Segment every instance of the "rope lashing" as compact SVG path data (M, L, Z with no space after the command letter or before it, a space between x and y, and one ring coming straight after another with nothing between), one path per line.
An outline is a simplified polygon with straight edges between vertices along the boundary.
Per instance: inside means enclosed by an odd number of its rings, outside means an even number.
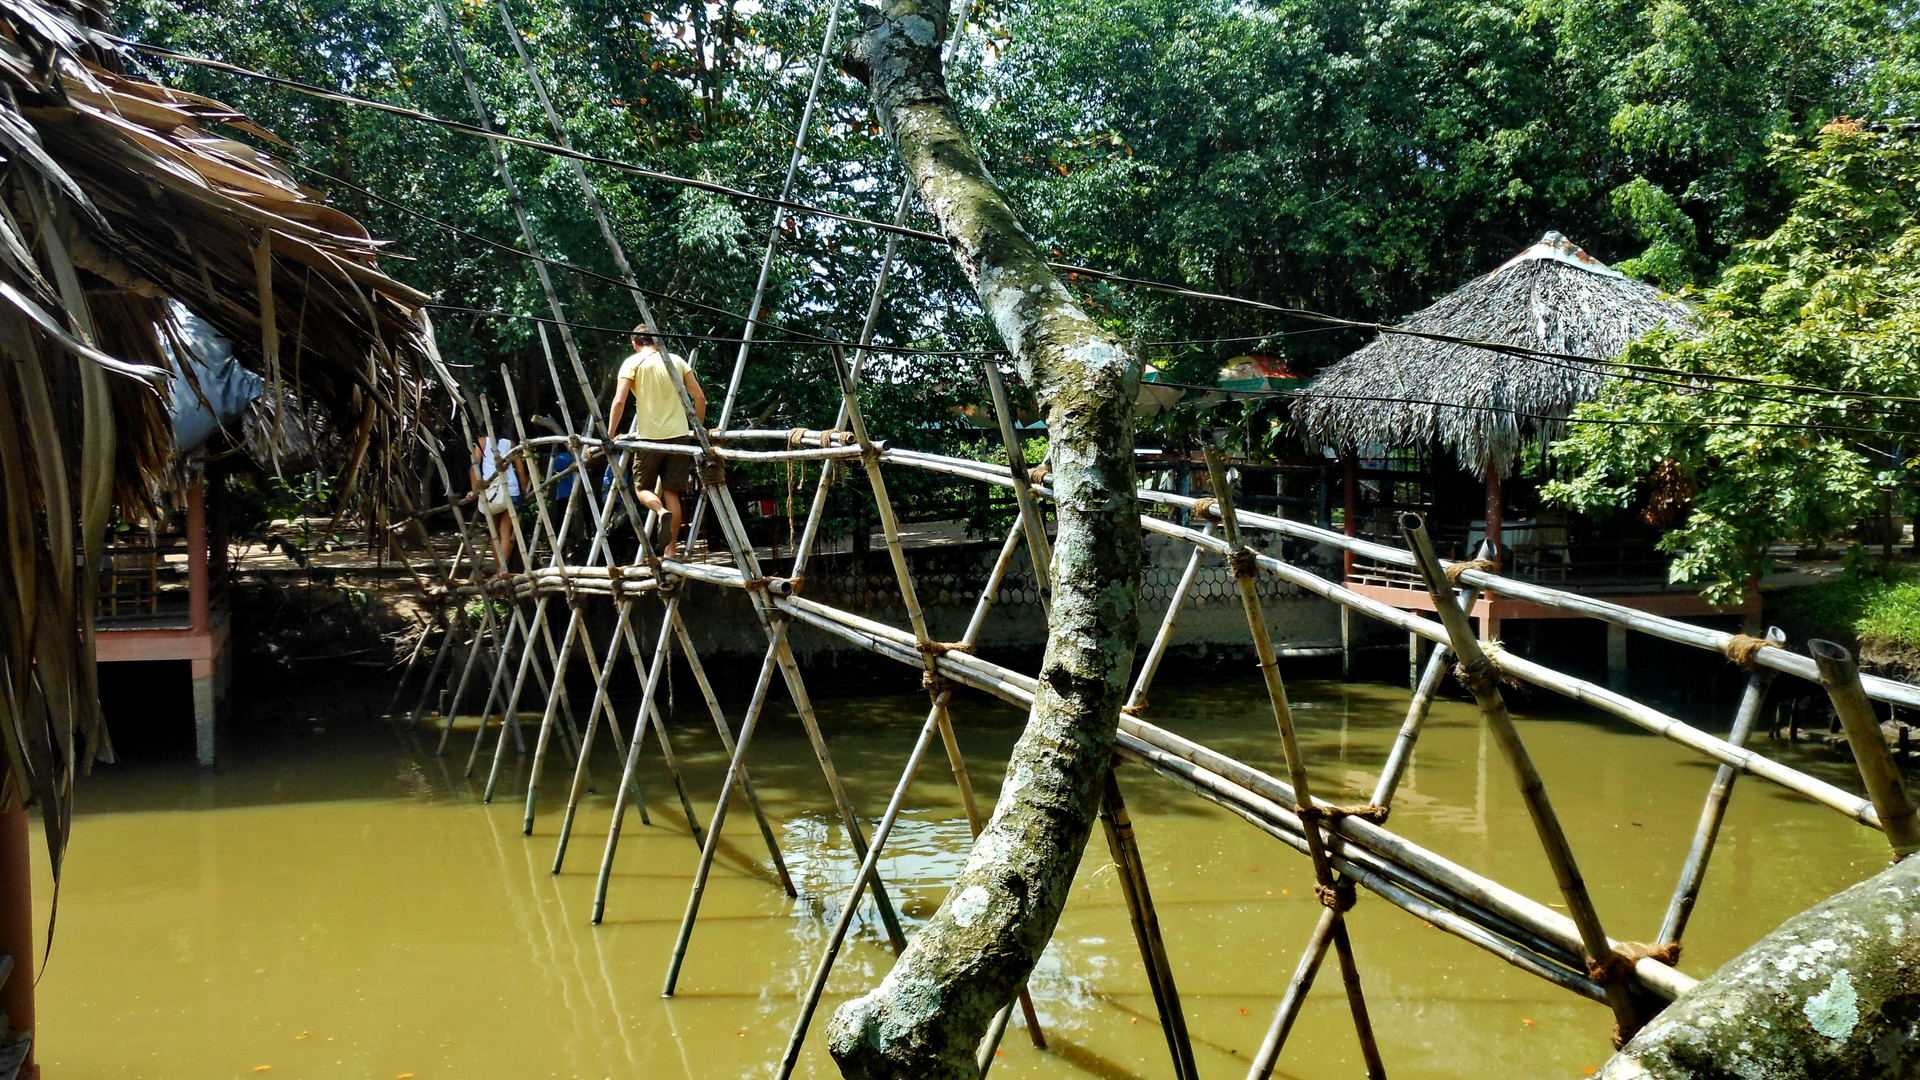
M1318 882L1315 886L1316 896L1323 905L1338 913L1345 913L1354 907L1357 897L1355 886L1351 879L1337 878L1330 884Z
M1128 716L1137 718L1145 713L1148 703L1144 700L1138 703L1123 705L1120 710L1121 713Z
M916 643L916 650L923 654L937 657L948 652L958 652L970 654L974 651L974 644L964 642L949 642L925 641Z
M1221 520L1217 500L1211 497L1202 497L1196 499L1190 511L1192 517L1204 520Z
M616 565L609 565L608 570L609 590L616 603L626 603L625 590L625 582L623 576L623 567Z
M790 449L802 449L809 430L803 427L796 427L788 431L787 444ZM825 434L824 430L821 434L823 449L825 444Z
M785 579L788 585L789 594L795 596L800 595L804 588L806 580L803 574L800 576L795 576Z
M1677 965L1681 952L1681 944L1677 942L1660 945L1638 942L1624 942L1618 944L1605 956L1587 959L1587 972L1592 979L1603 986L1626 983L1632 976L1634 965L1639 959L1649 958L1669 966Z
M935 671L928 670L922 672L922 686L929 694L934 695L951 694L953 687L953 683L943 675Z
M1296 807L1296 811L1303 821L1325 825L1335 825L1339 819L1349 817L1362 819L1374 824L1383 824L1388 818L1390 806L1369 803L1344 806L1323 806L1316 804L1305 807Z
M1469 664L1465 662L1457 663L1453 670L1454 677L1461 685L1477 695L1494 692L1499 681L1497 668L1492 661L1483 655Z
M1025 467L1026 478L1028 483L1034 485L1043 485L1050 475L1051 469L1043 463L1033 466Z
M1449 583L1457 587L1460 583L1460 575L1470 571L1483 571L1492 572L1498 568L1498 564L1490 560L1479 559L1454 563L1446 567L1444 572Z
M1768 647L1771 643L1762 638L1743 634L1735 634L1726 646L1725 653L1728 659L1746 671L1754 671L1756 666L1755 659L1761 649Z
M878 461L882 454L882 448L876 443L870 443L862 448L861 457L864 462L874 462Z
M702 459L699 461L697 471L703 487L712 488L724 485L726 480L725 463L720 458L702 455Z
M1228 561L1236 578L1243 579L1257 578L1258 570L1257 554L1252 548L1244 547L1227 554Z
M774 579L769 577L756 577L758 578L745 579L742 583L742 588L749 592L764 591Z
M665 572L660 557L649 555L646 560L657 590L663 594L671 592L679 587L680 579L676 577L670 577Z

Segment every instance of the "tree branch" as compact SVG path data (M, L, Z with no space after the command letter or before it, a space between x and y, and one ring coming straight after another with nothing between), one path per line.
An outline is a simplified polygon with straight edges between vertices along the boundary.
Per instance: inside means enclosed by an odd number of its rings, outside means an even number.
M1135 519L1132 406L1139 376L1139 361L1095 324L1049 268L969 142L946 88L940 55L946 17L937 0L886 0L884 10L867 10L867 25L848 57L848 67L872 88L876 110L920 195L953 243L955 255L1047 417L1059 520L1052 572L1053 602L1039 691L1025 731L1013 750L1000 800L949 895L877 989L839 1009L830 1026L830 1049L848 1078L964 1078L978 1075L973 1055L992 1016L1024 983L1057 924L1097 811L1138 632L1140 533Z

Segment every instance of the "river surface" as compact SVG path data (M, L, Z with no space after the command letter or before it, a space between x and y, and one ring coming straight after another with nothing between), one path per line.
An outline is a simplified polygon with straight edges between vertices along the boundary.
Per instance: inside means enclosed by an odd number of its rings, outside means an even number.
M613 759L596 760L600 792L585 803L564 872L550 874L564 784L556 758L532 838L520 835L522 774L512 772L491 807L459 775L471 734L456 731L450 758L433 759L430 740L383 722L339 718L320 692L270 726L235 738L217 775L177 762L103 766L81 783L52 959L39 988L40 1055L50 1077L204 1080L208 1078L713 1078L769 1075L855 864L807 741L790 711L768 714L750 764L803 898L791 901L776 887L751 816L737 806L674 999L659 992L697 854L656 748L642 759L652 826L630 819L616 857L605 925L588 924L595 875L610 817ZM1121 774L1204 1076L1243 1076L1319 911L1306 859L1218 808L1130 766ZM1607 1057L1612 1016L1364 893L1349 922L1384 1060L1395 1077L1580 1077ZM1656 934L1713 768L1679 746L1588 714L1535 711L1519 719L1612 937L1645 940ZM1096 832L1059 928L1031 984L1050 1049L1036 1050L1016 1017L994 1077L1166 1077L1168 1055L1104 843ZM1792 914L1886 865L1880 835L1750 777L1738 785L1681 966L1703 976ZM1559 900L1508 769L1470 704L1438 702L1396 804L1393 829L1545 902ZM1406 691L1384 686L1296 681L1291 687L1316 790L1342 799L1365 798L1406 705ZM931 914L963 857L969 834L951 771L935 747L880 867L910 923ZM879 816L925 712L923 695L818 701L835 761L861 813ZM1278 739L1258 680L1157 688L1151 717L1179 732L1283 775ZM1352 1077L1363 1073L1335 966L1329 961L1281 1060L1282 1077ZM977 792L989 803L1023 716L964 690L952 710ZM832 1008L876 983L891 957L869 910L837 967L797 1076L836 1077L820 1037ZM704 824L725 763L691 688L679 687L673 738ZM43 920L49 883L35 883Z

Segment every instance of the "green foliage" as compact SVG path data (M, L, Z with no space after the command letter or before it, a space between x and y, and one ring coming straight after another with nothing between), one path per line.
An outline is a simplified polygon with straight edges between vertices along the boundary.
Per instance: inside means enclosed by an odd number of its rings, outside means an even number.
M1705 327L1697 338L1658 333L1627 350L1625 361L1694 373L1751 378L1761 385L1738 387L1687 380L1611 379L1601 399L1577 410L1578 418L1604 422L1578 426L1554 448L1572 477L1546 492L1588 513L1624 510L1651 499L1648 513L1677 521L1661 545L1674 555L1672 580L1703 584L1714 597L1731 598L1750 576L1768 572L1771 544L1825 544L1866 516L1913 511L1912 470L1920 445L1920 410L1910 401L1845 397L1843 391L1911 399L1920 393L1920 152L1910 124L1872 130L1852 122L1834 122L1812 139L1780 138L1772 159L1794 200L1787 218L1767 236L1744 245L1713 287L1695 293ZM1787 388L1820 386L1836 394Z
M1874 647L1908 650L1920 649L1920 575L1896 566L1880 567L1863 566L1825 581L1783 594L1778 603L1780 617L1796 638L1826 636Z

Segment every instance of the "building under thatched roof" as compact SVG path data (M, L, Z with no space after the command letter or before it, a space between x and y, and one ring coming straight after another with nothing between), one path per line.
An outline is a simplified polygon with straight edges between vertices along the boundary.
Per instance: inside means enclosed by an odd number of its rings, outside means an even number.
M1520 356L1427 337L1383 332L1376 340L1323 370L1296 403L1292 418L1309 444L1349 453L1363 447L1443 446L1475 475L1505 477L1528 439L1551 440L1575 405L1596 396L1605 372L1600 367L1567 360ZM1663 325L1683 329L1694 321L1689 308L1597 261L1556 232L1497 269L1411 316L1401 326L1410 331L1606 360L1619 354L1630 341Z
M124 70L100 0L9 0L0 6L0 271L0 598L0 742L9 789L41 804L56 875L67 830L71 778L104 749L94 678L93 605L102 540L111 515L147 512L172 483L174 434L163 392L172 380L168 347L189 348L171 316L170 301L179 303L231 341L237 361L260 376L268 393L255 404L257 430L280 433L295 419L313 449L303 467L326 469L370 503L402 495L403 470L384 467L413 438L434 355L423 295L381 272L378 241L251 145L215 133L221 124L269 143L279 141L224 104L132 77Z

